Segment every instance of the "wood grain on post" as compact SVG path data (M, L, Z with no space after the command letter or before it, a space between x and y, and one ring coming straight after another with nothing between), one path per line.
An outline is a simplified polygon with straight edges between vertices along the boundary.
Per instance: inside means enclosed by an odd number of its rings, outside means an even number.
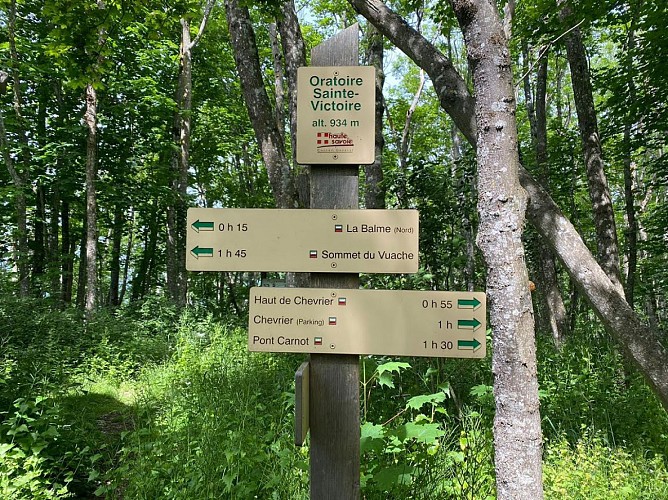
M359 390L359 355L310 354L310 499L330 499L350 500L360 498L360 413ZM310 194L310 208L358 209L359 166L337 165L320 165L311 167ZM359 56L359 26L355 24L314 48L311 53L311 66L357 66ZM359 288L359 274L312 273L311 278L311 288Z

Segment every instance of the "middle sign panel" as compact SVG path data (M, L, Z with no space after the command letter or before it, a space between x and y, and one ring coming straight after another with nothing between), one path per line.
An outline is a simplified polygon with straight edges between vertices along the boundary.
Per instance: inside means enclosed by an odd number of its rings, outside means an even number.
M275 271L298 272L379 273L415 273L418 269L418 249L419 219L417 210L341 210L317 209L303 210L271 209L228 209L190 208L188 212L188 222L186 268L190 271Z

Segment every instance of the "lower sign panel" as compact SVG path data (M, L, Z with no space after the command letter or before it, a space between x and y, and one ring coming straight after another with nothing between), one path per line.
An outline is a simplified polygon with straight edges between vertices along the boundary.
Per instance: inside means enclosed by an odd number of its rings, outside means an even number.
M294 352L344 354L482 358L486 356L486 298L483 292L403 291L381 290L291 288L277 289L256 287L251 289L250 300L248 347L251 352Z

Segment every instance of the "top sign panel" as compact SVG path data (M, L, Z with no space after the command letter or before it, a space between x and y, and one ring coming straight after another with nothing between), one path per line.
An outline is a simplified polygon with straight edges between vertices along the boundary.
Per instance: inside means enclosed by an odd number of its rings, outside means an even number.
M303 164L370 164L374 162L375 152L375 68L371 66L333 66L331 67L302 67L298 69L297 106L297 162Z
M188 215L186 269L190 271L270 271L364 273L415 273L418 269L418 243L419 223L417 210L362 210L314 209L306 210L189 208Z

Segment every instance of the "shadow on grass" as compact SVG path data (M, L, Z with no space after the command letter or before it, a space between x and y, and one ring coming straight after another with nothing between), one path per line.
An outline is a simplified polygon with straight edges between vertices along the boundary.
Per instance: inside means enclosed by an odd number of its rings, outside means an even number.
M68 489L79 499L100 498L93 493L102 485L102 479L106 472L115 468L124 435L134 429L136 418L135 408L120 401L112 395L90 391L76 394L65 395L57 399L63 424L61 434L62 452L64 457L73 457L80 462Z

